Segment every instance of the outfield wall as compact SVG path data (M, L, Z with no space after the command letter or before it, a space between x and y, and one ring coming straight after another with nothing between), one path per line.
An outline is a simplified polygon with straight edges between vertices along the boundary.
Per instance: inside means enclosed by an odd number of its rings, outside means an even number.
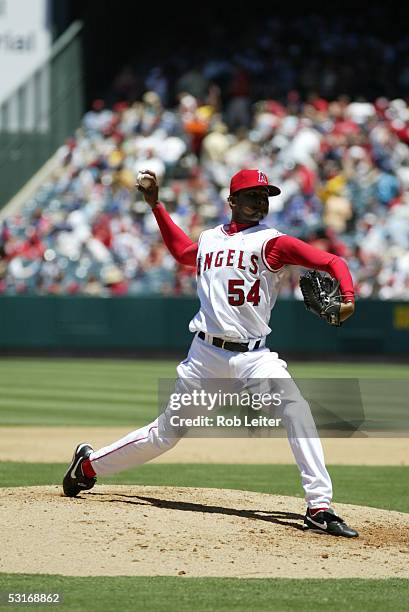
M1 296L0 301L0 350L21 349L51 349L58 350L71 349L88 351L101 349L126 351L153 350L185 351L191 339L187 324L198 307L198 301L194 298L133 297L105 298L70 296ZM341 328L332 328L304 309L302 301L282 300L276 304L270 323L273 331L268 338L268 346L273 350L295 352L311 355L320 353L341 354L381 354L398 355L409 354L409 302L359 301L354 316Z

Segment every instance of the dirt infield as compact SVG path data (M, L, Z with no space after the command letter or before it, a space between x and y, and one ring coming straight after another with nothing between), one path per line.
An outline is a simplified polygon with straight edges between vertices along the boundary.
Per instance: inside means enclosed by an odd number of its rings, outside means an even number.
M0 427L0 461L23 461L45 463L53 462L60 463L69 462L75 445L79 442L88 441L96 448L100 448L125 435L128 431L124 428L86 427ZM246 439L242 438L218 439L187 438L182 440L171 450L154 461L161 463L252 463L291 464L295 462L286 438L254 438ZM327 464L348 465L409 465L409 438L323 438L323 444Z
M375 578L398 577L409 578L409 514L338 504L335 509L360 531L361 537L355 540L302 532L303 501L295 498L231 490L137 486L98 486L75 499L64 498L58 486L0 489L0 538L7 555L1 555L0 572L21 573L44 573L79 576L118 575L165 575L196 576L334 578L346 577Z
M129 433L125 428L57 427L0 427L0 461L51 462L69 462L75 445L82 441L88 441L97 449ZM182 440L171 450L154 461L161 463L196 463L293 464L294 460L287 439L283 438L248 438L212 439L188 438ZM409 438L323 438L323 444L327 464L350 465L409 465Z

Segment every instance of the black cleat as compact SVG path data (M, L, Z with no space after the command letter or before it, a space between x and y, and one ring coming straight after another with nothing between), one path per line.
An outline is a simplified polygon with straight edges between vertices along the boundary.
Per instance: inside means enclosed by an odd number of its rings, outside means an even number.
M93 451L93 449L89 444L81 443L75 449L72 461L63 479L63 489L65 496L74 497L82 491L91 489L96 484L96 477L89 478L84 475L82 469L82 464L84 460L88 458Z
M304 520L303 530L311 530L315 532L325 533L336 536L341 536L350 538L359 536L358 532L347 525L342 518L336 515L332 509L322 510L311 516L309 507L308 507Z

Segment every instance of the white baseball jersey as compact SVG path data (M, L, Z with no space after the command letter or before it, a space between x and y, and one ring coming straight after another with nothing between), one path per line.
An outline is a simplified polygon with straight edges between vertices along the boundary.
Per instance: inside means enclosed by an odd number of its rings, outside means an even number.
M275 273L266 262L264 251L268 241L282 234L278 230L262 225L257 225L230 235L221 224L213 229L207 230L202 233L199 240L197 259L197 289L201 307L190 323L189 328L192 332L200 331L229 340L245 341L264 337L272 331L268 325L272 309L276 301L282 276L282 269Z

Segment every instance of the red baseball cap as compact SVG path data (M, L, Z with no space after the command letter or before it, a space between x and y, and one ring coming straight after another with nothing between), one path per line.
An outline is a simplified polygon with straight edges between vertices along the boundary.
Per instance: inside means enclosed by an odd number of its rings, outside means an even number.
M231 178L230 187L230 196L240 190L255 187L264 186L268 188L268 196L278 196L282 191L276 186L269 184L268 178L265 173L258 169L243 169L237 173Z

